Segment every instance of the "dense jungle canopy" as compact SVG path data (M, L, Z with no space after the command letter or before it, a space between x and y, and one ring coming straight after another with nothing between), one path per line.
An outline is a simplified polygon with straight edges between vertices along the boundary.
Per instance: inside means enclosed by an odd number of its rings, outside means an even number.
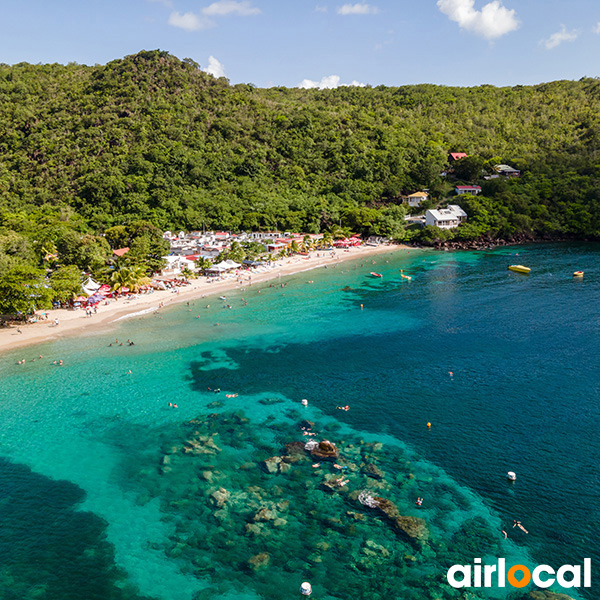
M520 233L535 237L600 238L600 80L591 78L530 86L457 88L424 84L396 87L344 87L328 90L285 88L259 89L250 84L233 84L204 73L196 62L157 51L144 51L104 65L0 65L0 274L15 266L45 267L44 258L53 254L62 267L90 268L110 256L110 242L137 244L139 261L162 252L157 232L166 229L278 230L321 232L340 225L358 233L386 235L398 240L471 239L482 236L510 238ZM468 222L453 232L406 229L401 195L428 188L432 197L428 207L456 202L467 211ZM523 171L520 179L481 179L497 163L505 163ZM476 198L456 198L451 194L456 181L481 183L484 192ZM444 178L449 152L466 152L470 157ZM120 235L105 236L105 231L121 226Z

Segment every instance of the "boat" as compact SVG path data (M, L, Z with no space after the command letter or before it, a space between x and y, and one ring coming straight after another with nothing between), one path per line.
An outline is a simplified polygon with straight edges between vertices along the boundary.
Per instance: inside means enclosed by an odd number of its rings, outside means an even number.
M531 270L530 268L522 265L510 265L509 264L508 269L512 271L521 273L525 274L529 274Z
M226 297L224 296L220 296L219 299L225 301L226 299Z
M507 473L507 479L510 481L515 481L516 479L516 475L513 471Z
M573 277L583 277L584 273L583 271L576 271L573 273Z
M382 274L376 273L374 272L370 272L370 275L374 277L382 278Z

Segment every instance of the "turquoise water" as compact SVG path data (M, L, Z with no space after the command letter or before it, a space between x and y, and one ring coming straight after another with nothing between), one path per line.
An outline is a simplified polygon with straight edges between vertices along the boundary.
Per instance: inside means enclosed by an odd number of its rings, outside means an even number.
M405 250L366 261L343 263L228 294L229 311L215 297L119 324L116 329L5 354L1 363L0 502L0 598L101 599L296 598L301 581L312 581L315 598L456 598L460 595L444 582L448 566L481 557L505 557L512 563L582 564L585 557L600 559L595 530L599 520L598 388L600 380L598 294L600 284L599 249L589 245L554 245L469 253ZM305 453L292 459L286 472L267 473L263 460L287 455L286 444L309 440L297 424L304 419L313 420L316 438L336 442L349 484L329 492L324 484L341 473L327 463L316 469ZM356 497L360 491L392 500L401 515L425 520L427 540L410 539L379 513L361 504ZM510 263L528 264L533 272L527 277L505 270ZM563 590L576 598L594 598L592 590ZM500 590L479 590L477 598L504 597ZM134 339L136 346L107 346L116 339ZM586 271L582 282L570 277L577 268ZM529 534L512 527L514 518L522 521ZM505 481L509 469L518 473L515 484ZM229 495L220 507L219 488ZM376 268L383 280L368 276ZM401 279L400 268L414 278Z

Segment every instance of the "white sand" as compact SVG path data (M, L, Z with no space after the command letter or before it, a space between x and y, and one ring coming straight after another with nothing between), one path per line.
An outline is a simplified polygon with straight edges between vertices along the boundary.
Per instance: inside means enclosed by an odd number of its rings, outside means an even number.
M0 352L32 344L73 335L80 335L93 330L110 328L111 324L123 319L150 313L158 309L161 302L165 306L205 296L221 294L229 290L241 287L236 277L232 275L231 279L209 282L204 277L192 281L190 285L178 288L179 292L175 293L171 290L158 290L148 294L141 295L134 299L125 298L117 300L111 299L109 305L100 304L96 315L87 318L84 310L75 310L63 309L44 311L38 311L38 315L48 312L49 319L30 324L22 324L0 329ZM346 250L337 249L333 258L330 252L320 251L311 252L309 257L296 256L279 260L269 271L262 273L244 271L242 277L247 286L249 275L253 285L278 277L298 273L328 264L334 264L342 261L408 248L404 246L362 246ZM54 326L55 318L59 318L59 326Z

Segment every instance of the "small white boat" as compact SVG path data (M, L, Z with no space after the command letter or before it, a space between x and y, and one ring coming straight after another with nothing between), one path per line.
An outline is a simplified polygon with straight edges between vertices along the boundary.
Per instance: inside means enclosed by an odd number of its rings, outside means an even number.
M507 473L507 479L510 481L515 481L516 479L516 475L513 471Z
M310 583L308 582L303 582L300 587L300 593L306 596L310 596L312 593L312 587Z
M225 301L226 299L226 297L224 296L220 296L219 299Z

